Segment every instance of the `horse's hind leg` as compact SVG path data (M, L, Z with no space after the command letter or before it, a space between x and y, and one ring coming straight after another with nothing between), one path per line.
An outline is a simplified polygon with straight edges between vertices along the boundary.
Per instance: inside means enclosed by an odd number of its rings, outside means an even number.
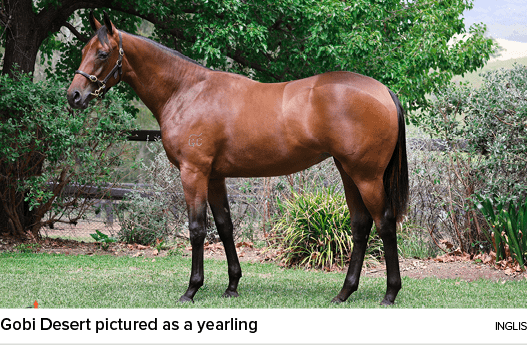
M398 292L401 288L401 281L397 248L396 225L396 219L390 207L386 205L386 195L382 178L371 181L364 180L356 182L362 197L375 222L378 233L383 242L387 276L387 289L386 294L381 304L385 305L389 305L393 304Z
M209 180L208 200L212 211L219 235L223 243L225 250L228 266L229 283L228 287L223 295L225 297L238 297L237 287L242 274L241 269L236 250L233 238L233 226L230 214L230 210L226 190L225 179Z
M384 247L387 277L387 289L386 294L381 304L388 305L393 304L396 296L401 287L401 282L397 250L396 227L396 219L386 204L386 196L382 176L376 179L368 180L361 179L358 175L351 176L346 173L353 173L353 170L348 170L335 160L341 174L344 184L348 206L352 217L352 226L354 246L348 271L342 291L332 300L336 302L345 301L351 293L357 289L361 269L367 244L367 240L372 226L372 218L375 223L379 234L383 242Z
M333 302L344 302L358 288L361 270L365 254L368 239L373 222L373 220L362 199L357 187L349 175L345 171L339 161L335 159L336 165L341 175L344 187L348 207L351 215L353 239L354 243L350 262L344 284L340 292L333 300Z

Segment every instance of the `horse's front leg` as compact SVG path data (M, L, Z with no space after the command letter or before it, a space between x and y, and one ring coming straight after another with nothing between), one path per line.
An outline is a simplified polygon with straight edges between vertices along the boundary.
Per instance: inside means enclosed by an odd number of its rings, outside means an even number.
M228 266L229 283L228 287L223 295L225 297L238 297L237 286L242 273L233 238L233 226L230 214L230 210L228 200L225 183L225 178L214 180L212 178L209 182L208 200L213 214L219 235L224 245Z
M204 282L204 269L203 265L204 253L204 240L206 236L206 210L208 183L208 177L199 170L192 168L181 168L181 177L188 210L189 226L189 233L192 249L192 263L190 279L188 288L184 295L178 300L181 302L193 301L193 297Z

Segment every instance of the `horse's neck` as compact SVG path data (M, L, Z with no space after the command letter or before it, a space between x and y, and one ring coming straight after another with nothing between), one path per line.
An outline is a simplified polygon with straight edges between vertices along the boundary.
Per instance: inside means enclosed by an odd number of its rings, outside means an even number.
M150 110L161 124L164 110L166 105L172 100L182 94L191 89L193 85L204 79L209 70L201 66L188 61L168 51L161 48L146 40L131 35L127 35L123 39L123 47L127 64L123 80L131 86L140 98Z

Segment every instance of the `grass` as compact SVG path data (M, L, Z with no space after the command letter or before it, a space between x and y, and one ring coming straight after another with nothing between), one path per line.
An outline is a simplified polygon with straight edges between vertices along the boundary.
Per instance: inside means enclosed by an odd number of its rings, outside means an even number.
M344 274L285 269L272 264L242 263L244 274L239 287L240 297L232 299L220 298L227 284L226 261L205 260L205 284L196 295L194 304L179 304L177 300L187 287L190 268L190 258L182 257L144 258L101 256L72 256L40 254L0 253L0 308L27 308L37 299L41 308L337 308L378 308L385 291L385 279L363 278L358 291L344 304L334 305L329 302L342 286ZM403 288L397 298L395 308L527 308L524 294L527 289L527 281L508 281L502 284L485 280L470 282L430 278L421 280L403 278Z

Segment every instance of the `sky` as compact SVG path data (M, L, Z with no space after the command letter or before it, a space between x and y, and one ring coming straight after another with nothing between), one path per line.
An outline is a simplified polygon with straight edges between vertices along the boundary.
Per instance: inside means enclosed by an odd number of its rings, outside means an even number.
M465 23L467 27L474 23L484 22L487 26L487 33L492 37L527 43L527 0L474 0L474 5L473 9L464 13Z

